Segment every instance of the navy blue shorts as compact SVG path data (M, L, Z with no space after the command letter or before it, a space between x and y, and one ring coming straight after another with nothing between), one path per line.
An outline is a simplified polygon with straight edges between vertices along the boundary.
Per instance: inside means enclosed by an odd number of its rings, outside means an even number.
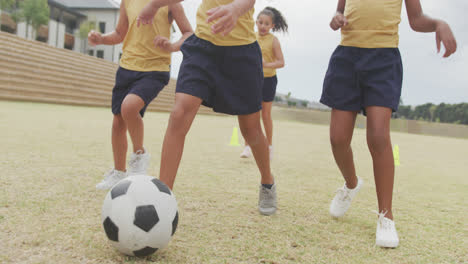
M157 72L159 71L146 72L132 71L119 67L118 72L117 70L115 85L112 92L112 113L116 115L121 113L121 106L123 101L128 94L134 94L140 97L145 102L145 106L140 111L140 115L143 117L147 107L150 103L168 83L170 77L169 72Z
M272 77L268 77L264 78L263 91L263 102L271 102L274 100L276 92L277 83L278 83L277 77L276 75Z
M183 60L181 64L176 87L176 92L188 94L203 99L202 104L212 108L216 112L234 115L242 115L254 113L261 110L263 80L262 57L260 48L257 42L248 45L236 46L217 46L192 34L183 44L181 48L183 55Z
M397 111L400 99L401 93L403 73L403 68L400 53L398 48L376 48L372 49L342 46L338 46L332 55L323 85L323 90L320 102L334 109L349 111L359 111L363 110L365 115L365 108L369 106L380 106L390 108L394 111Z

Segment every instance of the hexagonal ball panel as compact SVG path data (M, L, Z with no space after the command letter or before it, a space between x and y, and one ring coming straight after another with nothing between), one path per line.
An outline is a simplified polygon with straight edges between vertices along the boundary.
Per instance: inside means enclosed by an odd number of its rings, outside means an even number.
M148 232L159 222L159 218L155 208L153 205L143 205L145 206L140 206L136 207L135 214L134 224L141 229L147 232Z

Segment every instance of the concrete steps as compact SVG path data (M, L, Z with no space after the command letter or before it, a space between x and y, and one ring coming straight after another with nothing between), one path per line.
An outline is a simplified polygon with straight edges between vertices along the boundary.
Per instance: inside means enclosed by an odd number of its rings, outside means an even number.
M55 48L43 43L24 39L8 33L0 32L0 99L77 105L110 107L112 91L115 81L115 75L118 65L107 61L68 50ZM148 111L158 111L169 112L173 108L175 91L175 80L171 79L170 83L162 90L158 96L148 107ZM211 109L202 106L198 113L207 114L215 114Z

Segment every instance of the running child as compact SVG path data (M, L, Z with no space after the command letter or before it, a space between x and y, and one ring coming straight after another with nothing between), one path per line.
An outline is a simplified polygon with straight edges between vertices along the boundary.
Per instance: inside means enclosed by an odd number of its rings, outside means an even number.
M256 34L257 40L261 48L263 61L264 82L262 92L263 96L262 101L262 118L266 136L269 144L269 150L270 162L273 157L273 126L271 114L272 104L275 97L276 89L278 81L276 73L276 69L284 67L284 58L278 38L269 32L271 31L276 32L281 31L286 33L288 29L288 25L282 14L276 9L272 7L267 7L259 13L256 23L258 30ZM247 158L252 155L250 147L246 140L244 149L240 156L243 158Z
M104 190L110 188L120 180L131 174L146 174L150 159L150 155L144 147L143 143L144 133L143 116L148 105L168 83L170 76L171 53L179 50L183 41L191 35L193 31L181 5L176 3L161 9L150 26L143 28L137 28L137 15L150 0L122 0L120 8L120 17L115 31L104 35L94 31L89 32L88 39L91 45L115 45L123 42L123 52L120 62L120 66L116 74L116 82L112 94L112 111L113 115L112 136L112 145L114 160L114 168L104 175L104 179L95 188ZM172 25L174 19L182 33L182 38L172 44L169 39ZM128 131L134 147L126 170L127 143L127 131Z
M376 246L395 248L399 243L392 210L392 198L394 179L394 163L390 133L390 119L393 112L397 111L401 93L403 72L401 59L398 47L398 27L401 15L402 0L387 0L383 1L367 0L339 0L336 14L329 25L334 30L341 28L341 42L332 55L324 81L322 97L320 101L332 108L330 130L331 145L335 160L346 182L344 186L338 190L330 206L330 214L335 217L341 217L349 208L352 200L363 185L363 180L356 175L352 149L350 145L357 113L362 110L367 117L367 143L373 160L374 174L378 201L379 215L376 232ZM456 51L456 41L448 24L441 20L431 18L423 13L419 0L406 0L405 3L411 28L418 32L436 32L437 51L440 51L441 41L445 47L444 57L448 57Z
M194 35L188 38L181 47L184 57L181 65L177 83L174 107L171 114L163 145L160 172L160 179L172 189L182 155L186 136L201 104L213 108L215 112L237 115L240 128L245 139L251 147L261 175L261 179L258 208L261 214L270 215L276 212L276 186L270 170L268 143L262 131L260 121L260 109L261 111L263 77L261 51L255 37L253 13L254 0L203 0L197 11L197 27ZM150 23L154 15L162 6L182 0L152 0L140 14L139 19L141 26Z

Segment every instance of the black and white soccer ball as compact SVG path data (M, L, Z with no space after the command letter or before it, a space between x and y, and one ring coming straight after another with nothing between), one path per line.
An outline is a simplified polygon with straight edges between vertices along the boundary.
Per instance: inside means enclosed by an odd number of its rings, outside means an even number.
M141 257L151 255L159 249L165 248L170 241L176 230L178 222L178 209L175 197L167 185L153 177L145 175L133 175L122 180L111 189L106 196L102 209L102 221L105 232L111 244L120 252L127 255Z

